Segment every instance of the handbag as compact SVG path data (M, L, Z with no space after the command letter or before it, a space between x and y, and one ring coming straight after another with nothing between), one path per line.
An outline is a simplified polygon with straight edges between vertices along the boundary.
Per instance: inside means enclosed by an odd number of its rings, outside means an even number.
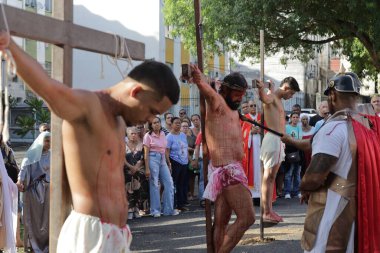
M295 163L300 161L301 160L300 156L299 151L294 152L288 153L286 155L286 161L290 163Z

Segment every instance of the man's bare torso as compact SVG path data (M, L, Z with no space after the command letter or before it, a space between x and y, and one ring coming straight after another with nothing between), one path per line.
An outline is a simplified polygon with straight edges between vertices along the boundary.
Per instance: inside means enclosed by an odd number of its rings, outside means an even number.
M219 94L219 100L214 102L218 103L217 110L212 110L209 105L207 105L206 120L205 128L208 148L213 166L219 166L226 165L234 161L241 161L243 157L243 141L238 112L230 109L224 101L222 97Z
M273 95L274 99L272 103L268 104L263 104L265 121L267 126L272 129L280 133L284 133L285 131L285 115L284 108L282 102L277 96Z
M92 107L91 114L84 119L73 122L64 121L62 129L64 154L67 174L73 201L74 210L81 213L99 217L103 222L115 224L121 227L125 225L127 219L128 209L128 205L124 183L124 178L123 167L125 156L125 144L124 140L125 132L125 122L120 118L115 118L104 109L96 95L90 101Z

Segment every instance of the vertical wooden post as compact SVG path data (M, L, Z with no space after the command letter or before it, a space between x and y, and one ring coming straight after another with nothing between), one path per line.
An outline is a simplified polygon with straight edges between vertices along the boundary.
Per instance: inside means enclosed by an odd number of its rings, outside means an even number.
M204 96L200 93L200 105L201 123L202 141L203 163L204 187L206 187L208 179L208 161L209 163L207 144L205 132L205 100ZM201 16L201 8L199 0L194 0L195 24L196 32L197 54L198 63L198 67L203 73L203 57L202 36L200 16ZM210 253L214 252L213 238L212 225L211 204L209 200L206 200L205 203L206 230L207 252Z
M263 83L264 81L264 30L260 30L260 79ZM264 240L264 233L263 218L263 214L262 195L262 191L261 189L260 208L260 240ZM264 113L263 104L261 107L261 124L264 125ZM261 181L263 181L263 177L264 171L263 163L261 161ZM264 134L264 130L265 129L261 128L261 142L262 142Z
M51 166L50 201L50 208L49 231L50 235L49 240L49 252L56 253L58 238L62 226L71 209L71 197L64 162L64 157L62 145L62 119L53 114L52 113L51 126L52 131ZM52 77L71 87L72 87L72 57L73 49L68 45L64 45L63 49L53 45L52 60ZM63 1L55 0L53 4L53 16L58 19L62 19L71 22L73 21L73 1L69 0Z

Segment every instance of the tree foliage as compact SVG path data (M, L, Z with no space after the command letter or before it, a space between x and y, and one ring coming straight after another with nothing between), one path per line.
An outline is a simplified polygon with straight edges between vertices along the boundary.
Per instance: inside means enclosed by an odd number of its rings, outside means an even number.
M44 123L50 123L50 112L44 107L43 106L44 101L34 97L31 98L24 101L32 110L32 114L30 115L21 115L16 118L16 125L20 128L13 131L19 136L23 137L31 131L35 130L38 126L39 124Z
M360 70L362 74L372 75L380 71L380 5L378 1L372 0L348 0L344 1L338 0L320 1L314 0L201 0L204 37L204 46L206 51L217 52L221 50L221 45L226 49L236 52L243 58L259 56L259 31L264 28L265 34L265 49L267 54L273 54L283 50L290 58L297 58L305 62L314 56L315 50L319 50L323 44L330 43L337 47L343 48L343 52L347 55L352 62L354 71ZM194 52L195 44L195 32L193 0L165 0L164 13L166 24L172 26L172 36L181 36L187 48Z

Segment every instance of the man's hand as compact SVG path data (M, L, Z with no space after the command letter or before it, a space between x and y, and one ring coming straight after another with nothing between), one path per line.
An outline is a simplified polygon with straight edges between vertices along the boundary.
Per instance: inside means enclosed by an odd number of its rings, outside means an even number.
M301 195L302 193L300 200L300 204L304 204L302 203L308 204L308 201L310 196L310 192L302 192Z
M195 64L190 64L191 74L191 78L188 80L193 83L198 83L198 84L202 82L207 83L207 79L199 69L198 66L194 65Z
M256 86L259 90L260 89L264 88L264 83L260 80L256 80Z
M146 166L145 170L145 174L146 178L149 178L150 176L150 168L147 168Z
M256 134L260 133L260 128L256 126L252 126L251 130L252 134Z
M10 43L10 37L9 33L5 31L1 31L0 34L0 50L2 51L8 48L8 47Z
M191 166L194 168L198 169L198 159L195 159L191 161Z
M293 139L290 135L284 133L282 137L281 136L281 141L286 144L291 144Z
M23 181L22 183L19 179L16 184L18 188L18 189L20 192L24 192L25 191Z
M269 80L269 90L268 94L273 94L274 92L275 85L274 84L272 80Z

